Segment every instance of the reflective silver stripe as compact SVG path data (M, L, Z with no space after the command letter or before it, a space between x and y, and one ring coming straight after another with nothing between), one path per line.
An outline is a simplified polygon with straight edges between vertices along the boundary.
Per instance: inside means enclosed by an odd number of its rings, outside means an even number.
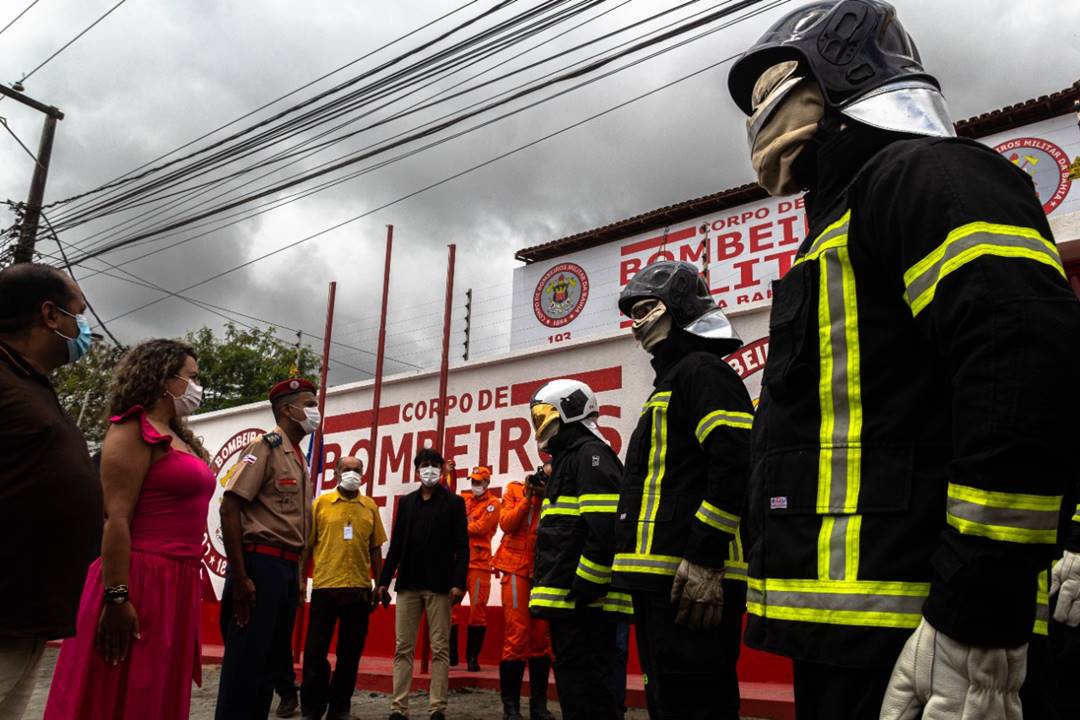
M633 606L632 599L628 594L620 593L609 593L602 598L600 604L603 609L610 612L633 613Z
M518 588L517 584L518 580L518 576L512 574L511 577L512 606L513 609L518 609L519 605L518 594Z
M836 611L882 612L888 613L921 614L925 598L920 596L861 594L814 592L796 592L768 590L767 601L770 606L778 606Z
M647 476L645 481L637 531L636 552L648 554L651 550L654 534L654 521L659 508L662 481L665 473L666 459L666 441L667 425L666 406L653 408L652 415L652 444L649 455Z
M589 495L582 495L579 502L580 512L583 513L591 512L604 513L612 513L616 512L618 504L618 495L602 495L593 494Z
M739 519L729 515L722 513L715 512L712 508L709 503L703 502L695 514L697 519L714 528L732 533L736 533L739 525Z
M669 558L662 556L644 556L636 554L619 554L615 556L613 567L616 572L644 572L652 574L664 574L675 575L681 560L677 558Z
M700 444L704 444L710 433L719 426L726 426L748 430L752 427L753 418L752 414L733 411L715 411L705 416L699 423L695 431L696 438Z
M580 505L578 497L568 496L564 496L554 500L546 499L542 503L541 518L552 515L559 515L576 516L580 514Z
M1055 542L1059 512L1051 510L1037 510L1002 507L992 507L950 497L947 500L947 513L953 517L982 525L1014 530L1029 536L1030 532L1045 533L1050 542Z
M748 570L746 563L738 562L729 560L725 562L724 569L724 578L728 579L745 581Z
M478 599L480 598L481 580L478 578L475 583L475 587L472 598L470 598L470 602L474 603L478 603Z
M815 240L807 251L806 256L812 255L820 250L822 246L829 242L847 234L850 220L850 210L836 222L830 226Z
M906 287L904 297L915 316L933 300L938 283L949 274L971 261L984 255L1030 259L1049 265L1064 275L1057 248L1032 228L975 222L951 231L945 241L925 258L906 272L904 278Z

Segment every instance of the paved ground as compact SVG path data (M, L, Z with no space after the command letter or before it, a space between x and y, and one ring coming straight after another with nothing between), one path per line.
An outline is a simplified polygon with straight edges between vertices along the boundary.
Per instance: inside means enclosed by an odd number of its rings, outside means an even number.
M481 690L462 690L452 692L449 700L448 719L453 720L500 720L502 716L500 699L495 691ZM203 669L204 682L202 688L193 688L190 720L212 720L217 690L219 666L206 664ZM353 697L352 715L359 720L381 720L389 715L389 699L385 694L357 691ZM56 649L48 648L43 663L41 676L24 720L41 720L51 676L57 653ZM426 696L416 693L411 703L414 717L426 718ZM647 720L647 715L644 711L634 709L627 713L627 720ZM552 710L558 715L558 706L552 703Z
M447 716L451 720L501 720L501 704L497 692L486 690L467 690L451 691ZM212 720L217 690L219 667L215 665L203 665L203 688L193 688L190 720ZM385 694L357 691L353 696L352 717L358 720L380 720L389 716L389 698ZM40 678L24 720L41 720L50 681L58 650L47 647ZM426 696L415 692L411 704L414 718L426 718ZM639 709L630 709L626 716L627 720L647 720L647 712ZM561 717L557 704L553 703L549 706L557 716ZM527 700L522 703L527 707Z

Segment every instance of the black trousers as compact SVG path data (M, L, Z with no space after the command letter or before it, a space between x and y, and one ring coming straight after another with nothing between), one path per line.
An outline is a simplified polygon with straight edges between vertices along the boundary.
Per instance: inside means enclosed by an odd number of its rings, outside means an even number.
M793 664L796 717L800 720L878 720L882 703L892 672L892 666L867 669L856 669L796 660ZM1026 680L1020 691L1024 717L1041 720L1055 720L1060 716L1052 706L1050 691L1051 662L1047 638L1034 635L1029 643Z
M1060 718L1080 718L1080 697L1077 696L1076 687L1080 677L1080 628L1071 628L1052 619L1049 622L1049 635L1052 693L1055 708Z
M615 625L595 612L575 611L570 617L551 619L549 623L554 656L553 670L564 720L617 720L617 714L612 683L615 649Z
M299 595L298 565L294 562L255 553L244 553L245 568L256 587L255 603L248 623L243 627L238 626L233 616L232 577L227 576L222 599L220 623L225 645L215 716L216 720L265 720L270 710L275 685L281 673L281 659L289 650Z
M356 588L313 589L309 609L309 621L305 646L301 698L303 714L319 717L326 711L346 711L350 708L352 695L356 684L359 664L368 630L368 623L371 610L371 595L369 590ZM337 662L331 679L330 665L327 656L336 625L338 629L336 653Z
M675 623L675 611L667 592L634 592L633 597L635 622L640 661L646 678L646 696L651 720L697 719L706 720L738 720L740 699L736 666L740 650L742 623L741 602L724 611L719 627L706 630L691 630Z

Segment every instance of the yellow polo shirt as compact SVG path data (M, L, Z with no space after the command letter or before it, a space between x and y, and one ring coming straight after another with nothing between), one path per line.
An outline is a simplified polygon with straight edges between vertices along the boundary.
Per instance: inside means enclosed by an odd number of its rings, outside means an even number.
M308 546L311 550L313 559L313 588L370 588L372 580L371 567L371 549L380 547L387 539L377 504L369 497L361 495L349 500L336 489L318 497L313 504L311 533Z

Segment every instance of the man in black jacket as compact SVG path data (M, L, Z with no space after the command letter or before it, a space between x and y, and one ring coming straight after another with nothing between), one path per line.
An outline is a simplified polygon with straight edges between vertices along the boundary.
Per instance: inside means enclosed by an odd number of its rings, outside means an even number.
M1068 374L1080 353L1080 305L1070 289L1048 223L1028 175L986 146L956 138L938 82L926 72L893 7L879 0L848 0L808 4L786 15L732 67L728 88L748 119L751 154L760 184L775 196L805 190L809 229L790 270L774 287L769 354L753 431L747 531L750 539L747 644L794 658L795 704L800 720L879 717L883 720L1046 717L1020 700L1036 613L1039 577L1054 556L1058 516L1066 481L1075 474L1069 454L1080 431L1075 417L1076 387Z
M546 485L537 535L529 608L532 615L549 621L554 655L554 673L564 720L616 720L617 714L614 689L615 621L628 621L633 610L630 594L611 592L615 516L622 465L597 426L598 406L596 396L588 386L576 380L560 379L546 383L533 395L530 411L539 449L552 455L552 474ZM504 711L505 720L520 720L515 707Z
M432 656L430 694L431 720L444 720L447 703L449 660L449 633L451 606L460 602L464 596L469 558L467 524L464 501L440 485L444 460L436 450L425 448L418 452L414 460L415 476L422 486L400 500L393 526L390 545L380 578L376 596L383 596L396 572L396 645L394 661L392 711L389 720L407 720L408 696L411 688L414 650L421 615L426 613Z
M742 345L723 312L718 308L697 268L688 263L667 261L650 264L634 276L619 296L619 309L634 321L633 332L644 350L651 353L655 388L647 399L629 444L619 501L613 584L632 592L639 653L647 683L647 698L651 717L660 719L738 720L740 699L736 670L745 602L745 565L739 531L749 469L749 440L754 408L744 384L723 358Z

